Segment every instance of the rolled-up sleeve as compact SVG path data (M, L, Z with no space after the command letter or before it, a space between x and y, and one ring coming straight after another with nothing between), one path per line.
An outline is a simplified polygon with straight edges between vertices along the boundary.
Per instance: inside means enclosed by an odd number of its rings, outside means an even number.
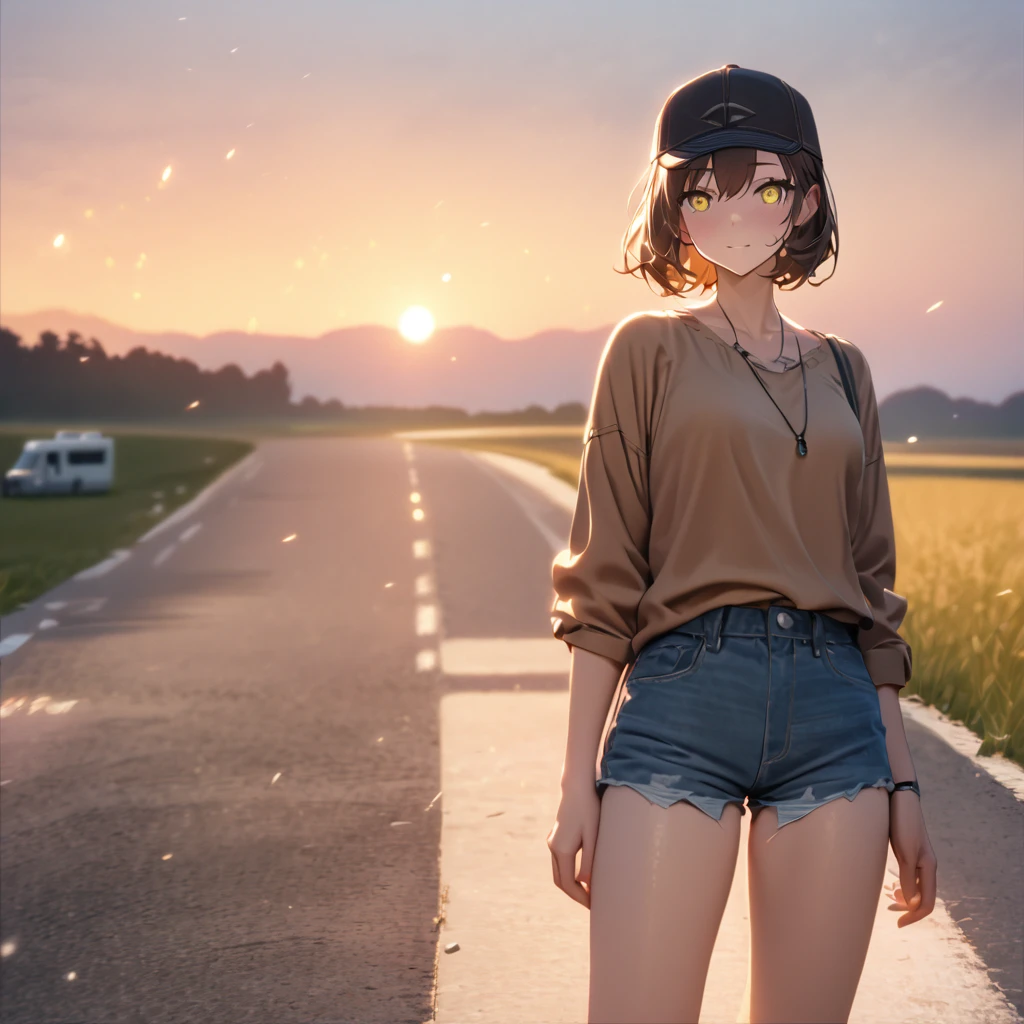
M556 598L550 612L554 637L624 664L633 660L632 640L638 631L638 606L651 581L648 553L650 526L649 470L649 401L653 390L646 362L637 342L635 321L627 320L615 328L600 359L584 441L577 498L570 529L569 546L556 556L551 571Z
M908 610L908 600L894 590L896 573L896 546L888 483L882 447L877 405L869 368L863 356L858 353L863 368L858 388L866 457L861 487L860 513L852 536L853 556L861 589L872 611L874 622L870 628L860 630L858 641L869 673L876 686L891 684L901 688L910 680L912 672L912 649L898 632Z

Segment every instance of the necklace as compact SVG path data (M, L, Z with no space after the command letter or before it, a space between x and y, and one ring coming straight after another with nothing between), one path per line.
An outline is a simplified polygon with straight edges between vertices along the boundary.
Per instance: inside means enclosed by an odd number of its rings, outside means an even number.
M803 385L805 417L804 425L799 434L795 432L788 419L774 400L748 358L748 354L739 343L735 328L723 309L723 314L729 323L734 335L735 342L734 346L744 358L748 366L772 402L777 408L796 438L798 455L806 456L808 450L806 440L804 436L808 421L808 414L806 374L802 358L802 351L799 344L799 338L797 341ZM779 314L782 342L779 355L776 359L781 356L784 345L784 326L780 312Z

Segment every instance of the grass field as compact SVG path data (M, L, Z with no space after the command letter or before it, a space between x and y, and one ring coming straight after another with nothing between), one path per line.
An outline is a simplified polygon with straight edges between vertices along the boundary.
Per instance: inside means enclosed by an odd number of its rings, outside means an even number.
M194 497L207 484L254 448L251 442L227 439L149 435L138 431L103 431L115 439L115 487L107 494L41 496L0 499L0 615L6 614L82 570L107 558L115 549L128 547L164 517ZM37 429L0 431L0 466L4 472L14 463L26 439L53 436L54 431Z
M912 445L884 445L897 543L897 591L908 598L909 610L900 632L913 650L913 678L900 693L914 694L970 728L981 738L980 754L1002 753L1024 767L1024 461L1019 440L929 446L922 450ZM497 451L536 461L576 488L582 451L582 428L569 434L538 431L534 436L505 435L431 439L429 443Z

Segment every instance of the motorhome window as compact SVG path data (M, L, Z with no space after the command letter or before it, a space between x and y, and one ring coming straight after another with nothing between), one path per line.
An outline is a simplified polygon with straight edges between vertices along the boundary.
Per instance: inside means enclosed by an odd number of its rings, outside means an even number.
M24 470L34 469L38 462L38 452L30 451L22 451L18 459L13 468L18 469L26 469Z
M47 453L46 458L47 464L55 468L59 473L60 469L60 453L52 451Z
M94 464L104 464L106 451L103 449L97 450L81 450L68 452L68 462L73 465Z

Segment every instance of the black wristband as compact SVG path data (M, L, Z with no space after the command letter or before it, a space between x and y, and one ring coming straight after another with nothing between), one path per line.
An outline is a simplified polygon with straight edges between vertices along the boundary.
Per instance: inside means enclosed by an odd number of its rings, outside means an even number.
M919 783L915 780L896 783L890 795L894 792L902 790L913 790L920 799L921 793Z

